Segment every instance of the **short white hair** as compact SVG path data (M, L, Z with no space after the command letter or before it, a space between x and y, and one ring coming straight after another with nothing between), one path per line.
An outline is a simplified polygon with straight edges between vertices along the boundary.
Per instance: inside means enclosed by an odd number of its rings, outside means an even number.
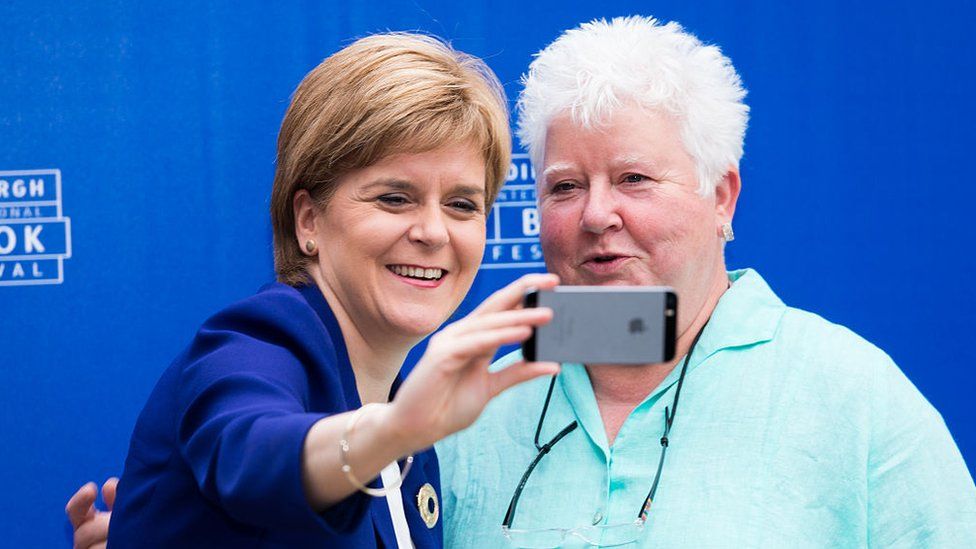
M737 167L743 153L743 142L750 108L743 102L746 92L733 65L717 46L704 44L674 21L663 25L652 17L631 16L596 20L564 32L559 38L537 54L522 80L524 87L517 104L517 135L537 168L541 169L547 129L553 118L568 111L574 122L585 128L600 124L618 107L628 101L673 116L678 121L685 150L694 159L698 173L699 191L703 196L712 193L717 183L730 167Z

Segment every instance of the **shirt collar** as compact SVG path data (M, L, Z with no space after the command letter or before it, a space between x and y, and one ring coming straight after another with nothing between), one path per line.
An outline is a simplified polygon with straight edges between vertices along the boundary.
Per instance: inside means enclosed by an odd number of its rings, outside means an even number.
M697 345L689 368L715 353L725 349L747 346L764 342L773 339L786 308L785 304L776 296L762 277L752 268L728 272L731 286L721 297Z
M785 304L776 296L762 277L753 268L728 272L731 286L721 297L693 352L688 365L688 374L709 357L722 350L762 343L773 339L786 308ZM608 454L608 444L588 373L582 364L566 363L559 375L559 382L578 420L594 444ZM680 365L675 367L656 389L652 391L636 409L635 413L643 412L677 382L680 372Z

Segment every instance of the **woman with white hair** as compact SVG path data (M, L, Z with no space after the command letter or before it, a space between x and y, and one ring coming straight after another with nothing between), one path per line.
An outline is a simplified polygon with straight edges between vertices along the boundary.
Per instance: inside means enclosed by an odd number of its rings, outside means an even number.
M677 354L672 363L635 366L564 364L557 377L531 381L496 399L473 427L439 444L445 499L445 544L452 547L557 547L569 543L666 547L904 546L961 547L976 543L976 488L941 418L886 354L843 327L783 304L754 269L727 271L723 249L733 239L732 222L741 186L739 168L748 113L739 76L718 47L703 44L675 23L660 24L652 18L632 17L595 21L566 32L537 55L530 68L519 103L518 134L536 165L542 248L548 269L572 285L661 285L674 287L679 297ZM494 366L500 369L521 357L516 352Z

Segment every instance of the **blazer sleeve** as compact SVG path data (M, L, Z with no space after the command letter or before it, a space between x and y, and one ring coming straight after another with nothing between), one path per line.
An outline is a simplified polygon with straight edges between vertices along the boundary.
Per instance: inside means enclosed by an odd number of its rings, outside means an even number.
M181 454L192 470L197 485L206 498L236 520L252 525L279 530L322 530L331 534L348 532L365 518L369 498L358 492L321 514L315 512L306 500L302 483L303 442L312 425L330 413L310 413L309 369L324 370L319 366L309 365L317 356L307 348L307 334L291 332L287 326L278 326L279 321L261 314L236 315L232 313L212 320L202 328L190 349L179 387L178 442ZM338 378L334 376L332 388L336 394L336 411L342 411ZM316 321L280 311L294 321ZM331 379L319 376L315 378L328 386Z

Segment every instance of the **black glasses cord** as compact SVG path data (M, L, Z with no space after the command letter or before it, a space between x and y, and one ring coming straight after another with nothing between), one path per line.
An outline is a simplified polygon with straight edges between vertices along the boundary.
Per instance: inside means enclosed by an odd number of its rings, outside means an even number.
M534 443L539 452L530 464L522 476L511 501L503 521L503 526L510 527L515 513L520 496L529 477L543 457L551 450L554 445L567 435L578 427L578 422L574 421L565 427L552 439L547 443L543 445L539 445L539 439L544 420L551 398L557 376L553 375L551 379L548 389L542 412L540 416L535 434Z
M534 444L539 452L523 474L511 500L503 521L503 527L511 527L520 496L529 477L543 457L562 439L578 427L578 422L574 421L565 427L546 444L540 445L539 440L554 388L558 375L554 375L551 379L535 433ZM665 407L665 428L661 440L662 452L652 486L639 511L638 520L645 520L658 487L669 442L668 436L675 417L678 402L690 359L704 330L708 323L707 319L696 335L683 362L676 388L675 396L670 407Z
M687 372L687 368L694 350L709 320L706 321L696 335L683 362L679 377L677 384L675 395L670 408L665 407L665 429L660 441L662 449L658 467L650 490L638 514L638 519L645 521L658 487L669 442L668 436L675 416L683 383Z

